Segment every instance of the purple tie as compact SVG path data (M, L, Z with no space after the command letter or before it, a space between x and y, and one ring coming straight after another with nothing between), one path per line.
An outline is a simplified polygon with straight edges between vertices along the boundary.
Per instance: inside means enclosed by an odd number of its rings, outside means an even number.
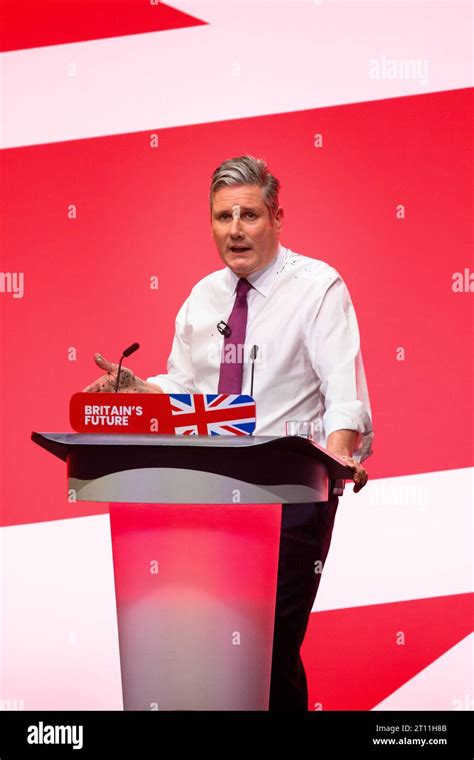
M242 387L243 363L243 355L248 314L247 293L253 287L245 278L240 278L237 285L236 296L233 309L227 323L231 331L224 341L224 352L221 360L218 393L240 394Z

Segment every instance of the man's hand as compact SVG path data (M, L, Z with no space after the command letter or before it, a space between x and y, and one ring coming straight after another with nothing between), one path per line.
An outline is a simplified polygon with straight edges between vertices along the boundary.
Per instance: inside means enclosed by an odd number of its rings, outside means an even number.
M360 464L353 459L352 454L356 445L357 434L354 430L346 429L342 429L331 432L328 437L326 445L327 451L343 460L353 471L353 480L355 484L353 491L356 493L364 487L368 479L368 473Z
M84 389L83 392L97 393L100 392L114 392L116 384L118 369L118 364L114 364L108 361L100 354L96 353L94 359L98 367L106 372L103 375ZM163 393L162 389L157 385L149 383L134 375L132 371L122 366L120 372L120 380L118 390L121 393Z
M342 459L343 459L347 466L353 470L353 476L352 478L355 484L353 490L356 493L362 489L367 482L368 478L368 474L366 470L357 462L353 458L349 456L343 455L337 455Z

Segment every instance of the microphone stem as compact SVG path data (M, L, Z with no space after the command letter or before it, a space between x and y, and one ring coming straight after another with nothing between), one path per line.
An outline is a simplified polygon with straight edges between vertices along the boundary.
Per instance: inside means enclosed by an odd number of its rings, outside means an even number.
M116 379L115 393L119 392L118 391L120 374L121 370L121 367L124 356L122 355L118 366L117 381Z

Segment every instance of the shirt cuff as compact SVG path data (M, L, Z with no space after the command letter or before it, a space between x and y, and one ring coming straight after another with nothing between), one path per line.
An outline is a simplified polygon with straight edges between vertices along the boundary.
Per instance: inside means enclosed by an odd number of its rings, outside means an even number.
M146 382L148 382L157 385L161 388L164 393L169 394L191 394L196 392L192 390L187 388L172 380L170 380L168 376L164 375L159 375L147 378L146 377Z
M350 413L333 409L326 412L323 417L323 421L326 440L332 432L344 429L353 430L358 432L356 443L353 455L354 460L361 462L368 458L372 453L372 443L374 436L371 419L365 408L361 405L359 409Z

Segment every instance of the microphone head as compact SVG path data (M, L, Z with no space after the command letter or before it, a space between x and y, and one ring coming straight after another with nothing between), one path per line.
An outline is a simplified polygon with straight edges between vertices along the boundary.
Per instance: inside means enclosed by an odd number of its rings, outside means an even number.
M231 330L230 326L224 321L222 320L217 324L217 328L220 333L221 334L225 336L223 337L229 337L231 334Z
M138 350L140 346L137 342L134 343L124 350L122 355L123 357L127 357L129 356L137 350Z
M253 345L251 351L250 355L250 359L253 361L255 360L259 349L258 345Z

